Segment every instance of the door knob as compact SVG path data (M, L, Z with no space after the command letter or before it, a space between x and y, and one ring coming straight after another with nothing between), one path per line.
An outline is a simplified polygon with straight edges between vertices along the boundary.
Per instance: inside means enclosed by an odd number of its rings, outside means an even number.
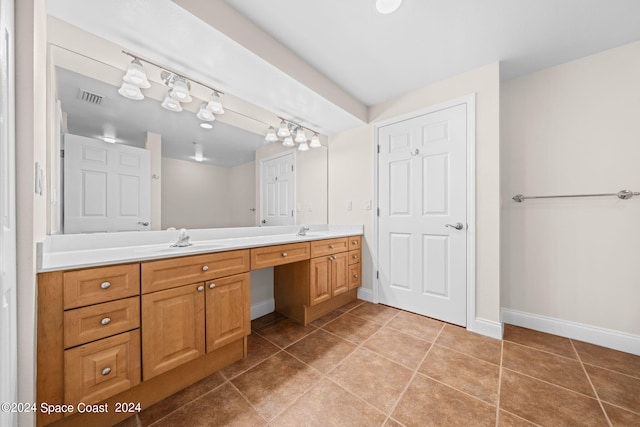
M261 219L261 223L263 224L266 224L267 221L263 219L262 221Z
M144 226L148 226L151 224L147 221L141 221L137 223L140 225Z
M462 223L458 222L455 224L446 224L445 227L449 227L454 228L457 230L461 230L465 227L464 226Z

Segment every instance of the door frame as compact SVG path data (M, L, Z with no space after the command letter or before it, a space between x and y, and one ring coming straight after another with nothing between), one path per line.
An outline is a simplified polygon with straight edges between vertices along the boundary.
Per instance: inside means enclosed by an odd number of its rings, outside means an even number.
M263 190L262 192L263 176L264 162L266 162L289 154L293 154L293 159L292 164L294 168L293 173L293 225L297 225L297 157L296 149L289 149L260 159L259 162L258 190L259 196L259 200L257 216L258 226L260 227L265 226L262 224L263 198Z
M459 105L465 104L467 109L467 138L466 183L467 195L466 199L467 233L466 264L466 284L467 290L466 313L467 318L466 325L467 330L475 330L476 306L476 149L476 93L467 95L387 119L374 124L374 207L379 208L379 157L378 153L379 139L379 128ZM372 277L373 281L373 302L378 304L380 283L377 275L379 262L379 217L376 210L374 214L373 228L374 248Z

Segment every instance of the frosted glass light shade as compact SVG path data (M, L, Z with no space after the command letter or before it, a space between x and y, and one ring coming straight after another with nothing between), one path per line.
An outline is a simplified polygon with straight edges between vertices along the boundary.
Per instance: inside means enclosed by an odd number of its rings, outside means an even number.
M196 115L198 119L209 122L215 120L215 117L213 113L206 108L207 107L207 103L203 103L200 107L197 114Z
M179 101L169 95L167 95L161 104L162 107L170 111L178 112L182 111L182 107Z
M278 140L275 130L273 126L270 126L267 132L265 139L268 142L274 142Z
M283 146L287 147L291 147L295 146L295 145L292 138L289 136L285 138L283 142Z
M118 90L119 94L129 99L136 100L140 100L145 99L139 87L129 83L123 82L121 86Z
M307 140L306 134L305 134L304 130L300 127L298 127L296 131L295 138L295 142L300 143L306 142Z
M384 14L389 14L397 10L401 4L402 0L376 0L376 8L379 13Z
M211 97L207 105L207 109L213 113L216 114L222 114L224 113L224 109L222 104L222 100L220 96L217 92L214 92L211 96Z
M308 151L310 149L308 144L306 141L299 144L298 149L300 151Z
M170 96L176 99L182 103L187 103L192 101L187 83L184 79L179 78L174 82L173 89L169 92Z
M277 136L285 138L291 135L291 134L287 125L284 120L282 120L279 127L277 132Z
M321 146L321 145L318 134L317 133L313 135L311 139L310 146L312 148L320 148Z
M151 85L143 68L141 63L138 59L134 59L130 64L124 77L123 78L124 82L138 87L139 88L149 88Z

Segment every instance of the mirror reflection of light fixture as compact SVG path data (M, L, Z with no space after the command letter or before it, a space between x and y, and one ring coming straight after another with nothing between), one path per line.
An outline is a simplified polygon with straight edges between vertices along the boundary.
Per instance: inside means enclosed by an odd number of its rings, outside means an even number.
M285 138L291 135L291 133L288 127L286 122L282 119L279 127L277 132L277 136Z
M136 86L139 88L149 88L151 85L143 68L142 64L138 58L134 58L132 62L129 65L126 73L123 78L123 82Z
M402 0L376 0L376 8L379 13L384 14L389 14L397 10L401 4Z
M309 150L309 146L307 142L306 141L299 144L298 149L300 151L307 151Z
M167 94L161 104L162 107L170 111L176 112L180 112L183 110L181 105L179 101Z
M189 83L182 77L176 76L173 81L173 87L169 93L172 97L176 99L182 103L188 103L192 101L192 97L190 96L189 89Z
M119 94L129 99L136 100L140 100L144 99L144 95L141 92L140 88L134 85L129 83L123 82L121 86L118 90Z
M199 109L197 115L196 113L197 118L203 121L212 121L216 120L214 115L211 111L207 109L207 103L202 103Z
M267 132L265 139L268 142L276 142L278 139L276 132L273 126L270 126Z
M116 139L112 137L104 136L100 138L105 142L113 144L116 142Z
M207 105L207 109L213 113L216 114L222 114L224 113L224 109L222 104L222 100L219 92L214 90Z
M194 159L198 162L202 162L204 159L203 154L203 150L202 145L195 142L194 143Z
M310 146L312 148L320 148L321 146L321 145L318 133L314 133L314 134L311 139Z
M295 146L295 145L291 136L289 136L285 138L283 142L283 146L287 147L291 147Z
M306 143L307 139L306 135L302 127L298 127L295 134L295 142L300 143ZM305 151L307 150L303 150L301 151Z
M206 129L212 129L213 127L214 126L207 122L201 122L200 125L201 128Z

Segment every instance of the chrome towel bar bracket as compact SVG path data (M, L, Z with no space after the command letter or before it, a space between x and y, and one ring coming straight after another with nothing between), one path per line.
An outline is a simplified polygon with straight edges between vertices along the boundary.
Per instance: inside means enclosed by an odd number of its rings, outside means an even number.
M591 197L616 196L620 199L625 200L631 199L634 196L640 196L640 192L634 192L627 190L622 190L616 193L589 194L577 195L564 195L542 196L525 196L520 193L511 198L516 202L520 203L527 199L536 199L559 198Z

